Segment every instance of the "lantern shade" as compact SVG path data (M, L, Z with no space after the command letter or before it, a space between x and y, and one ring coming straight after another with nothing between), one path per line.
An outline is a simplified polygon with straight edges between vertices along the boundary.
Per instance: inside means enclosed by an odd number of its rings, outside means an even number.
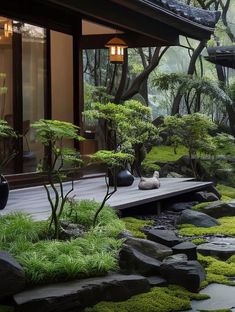
M117 37L113 37L105 46L105 47L109 48L109 58L111 63L116 64L122 64L124 61L124 49L128 47L125 41Z

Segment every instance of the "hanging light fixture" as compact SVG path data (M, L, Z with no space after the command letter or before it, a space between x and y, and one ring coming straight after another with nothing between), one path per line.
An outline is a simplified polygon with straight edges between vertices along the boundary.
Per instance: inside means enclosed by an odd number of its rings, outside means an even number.
M4 36L7 38L12 36L13 34L13 25L11 20L7 20L4 24Z
M115 36L115 37L108 41L105 47L109 48L109 58L111 63L116 64L123 64L124 60L124 49L128 47L125 41Z

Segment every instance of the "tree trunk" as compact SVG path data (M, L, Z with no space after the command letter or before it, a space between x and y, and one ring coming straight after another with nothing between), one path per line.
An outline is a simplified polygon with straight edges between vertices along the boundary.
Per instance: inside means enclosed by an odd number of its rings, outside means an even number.
M188 75L192 75L195 73L196 67L196 62L203 49L205 48L207 40L202 40L194 51L191 58L188 69L187 73ZM174 100L172 108L171 115L174 115L179 114L180 108L180 104L182 99L182 95L179 90Z

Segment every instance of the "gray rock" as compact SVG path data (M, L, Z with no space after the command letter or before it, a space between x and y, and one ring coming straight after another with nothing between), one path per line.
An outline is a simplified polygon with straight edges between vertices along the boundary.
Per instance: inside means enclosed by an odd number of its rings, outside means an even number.
M172 247L182 242L181 239L178 238L174 232L175 231L167 230L159 230L153 229L148 232L147 237L149 240L165 245L165 246Z
M200 211L212 217L216 218L220 218L226 216L235 216L235 201L228 202L216 201L216 202L209 204L208 205L208 206L201 208Z
M149 283L145 277L133 275L128 275L114 274L104 277L92 278L76 281L61 283L38 287L30 290L27 290L14 296L14 299L17 305L17 311L22 312L50 312L81 311L86 307L94 305L101 301L121 301L126 300L132 296L141 293L149 291L150 287Z
M2 251L0 253L0 299L10 296L19 292L23 290L25 286L25 275L23 269L15 259L6 252Z
M171 257L165 259L161 266L161 274L170 284L174 284L182 286L190 291L195 292L199 291L200 285L202 281L206 279L205 270L198 261L189 261L171 256Z
M197 260L197 246L194 244L190 242L184 242L182 243L177 245L173 247L172 248L174 254L183 254L187 255L189 261L190 260Z
M132 238L128 238L125 242L125 244L135 249L139 252L143 253L145 255L156 259L161 260L168 256L172 254L172 249L168 247L158 243L148 240L144 239Z
M124 245L119 254L119 265L123 273L137 273L145 276L158 275L161 263L160 261L151 257L147 256L144 254L138 251L130 246L124 244Z
M235 254L235 245L231 244L224 243L220 242L218 243L212 242L214 243L208 243L202 244L197 247L197 251L203 255L206 256L212 256L220 258L222 260L226 260Z
M187 209L190 209L197 204L199 203L197 202L181 202L179 203L175 203L168 206L167 205L167 210L173 211L176 212L180 212Z
M200 203L203 202L207 202L218 201L219 199L219 197L213 193L211 192L203 191L199 191L201 192L197 192L192 195L191 199L194 201L196 201Z
M206 191L210 193L214 193L220 200L222 196L221 194L216 188L214 185L211 185L207 187Z
M126 230L122 232L116 237L119 239L132 238L133 236L133 235L130 231Z
M167 264L171 263L180 262L184 261L184 262L188 261L188 258L186 254L176 254L172 255L168 257L163 260L163 263L167 263Z
M211 227L215 226L220 225L220 222L217 220L211 217L206 214L197 211L189 210L184 210L181 215L177 220L177 224L192 224L198 227Z
M164 287L168 285L167 280L159 276L150 276L152 277L147 277L147 279L151 287Z

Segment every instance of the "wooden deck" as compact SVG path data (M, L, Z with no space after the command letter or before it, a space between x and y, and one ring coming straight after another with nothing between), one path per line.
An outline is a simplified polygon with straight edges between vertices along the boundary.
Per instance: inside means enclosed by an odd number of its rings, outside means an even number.
M161 178L161 186L159 189L144 191L138 189L138 179L136 179L133 185L129 187L119 187L117 192L111 197L108 203L114 208L121 209L129 208L151 202L158 202L164 199L173 197L191 192L205 189L208 186L212 184L212 182L197 182L189 178ZM8 203L4 210L0 211L0 215L4 215L16 211L20 211L28 213L36 220L42 220L47 219L50 214L50 209L46 194L43 186L41 186L15 190L10 191ZM101 177L100 178L79 180L74 183L74 194L77 200L82 199L94 199L98 201L102 200L105 194L106 190L104 179L105 178ZM66 187L70 188L70 184L66 183Z

